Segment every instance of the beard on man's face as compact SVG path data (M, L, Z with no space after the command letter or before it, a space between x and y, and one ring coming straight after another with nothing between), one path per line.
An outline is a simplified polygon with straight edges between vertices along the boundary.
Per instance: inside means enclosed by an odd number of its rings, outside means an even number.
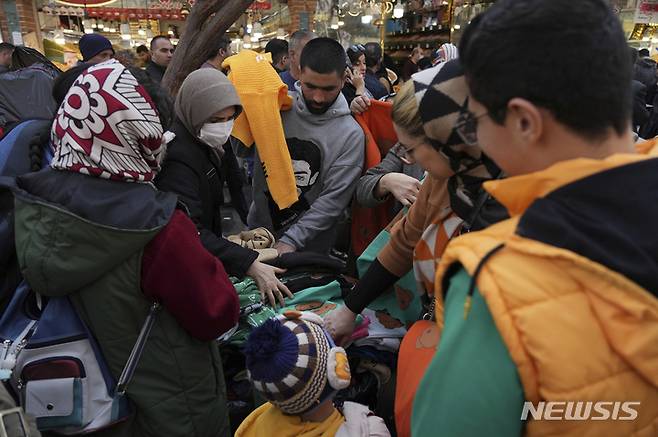
M333 105L340 95L340 91L333 100L319 105L313 101L305 98L304 99L306 106L311 114L320 115L326 113L329 108Z

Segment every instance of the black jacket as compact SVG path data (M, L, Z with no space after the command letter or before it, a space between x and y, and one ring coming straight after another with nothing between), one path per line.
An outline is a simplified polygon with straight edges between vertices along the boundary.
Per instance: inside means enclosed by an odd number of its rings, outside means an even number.
M223 238L221 229L222 219L220 208L223 202L223 182L221 176L221 164L216 154L207 146L199 141L190 134L180 121L176 120L171 129L177 136L170 144L161 171L155 181L159 189L177 194L180 202L187 208L189 215L197 226L203 246L221 261L229 274L241 277L245 276L246 272L258 255L255 251L241 247Z
M646 86L637 80L632 80L633 102L633 114L632 112L633 131L636 131L638 127L642 127L649 119L649 113L646 104Z
M150 76L152 80L159 84L160 84L166 71L166 67L163 67L155 63L151 59L145 69L146 73Z

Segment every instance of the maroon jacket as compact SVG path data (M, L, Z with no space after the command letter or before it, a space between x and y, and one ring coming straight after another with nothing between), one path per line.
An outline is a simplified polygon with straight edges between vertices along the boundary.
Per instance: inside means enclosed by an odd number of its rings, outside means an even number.
M191 336L204 341L215 339L230 329L237 323L239 315L239 301L235 290L221 262L203 248L195 224L181 211L175 211L170 221L145 248L142 261L142 290L148 298L160 302L167 310Z

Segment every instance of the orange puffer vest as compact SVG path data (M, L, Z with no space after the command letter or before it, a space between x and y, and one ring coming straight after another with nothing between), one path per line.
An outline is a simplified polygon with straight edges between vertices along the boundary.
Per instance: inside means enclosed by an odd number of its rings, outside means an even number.
M605 160L580 159L561 163L541 172L489 183L484 187L508 208L512 218L480 232L465 235L452 241L444 254L436 279L437 310L443 307L441 287L447 270L454 264L461 264L472 277L482 259L501 243L505 246L484 263L477 275L477 287L486 301L498 329L518 370L526 399L537 407L539 401L638 401L633 407L638 413L636 420L585 420L527 420L526 436L658 436L658 298L624 276L573 252L519 236L515 232L522 214L535 199L543 197L555 189L599 172L647 158L636 155L615 155ZM439 328L443 325L442 317L438 317ZM621 411L618 417L629 417Z

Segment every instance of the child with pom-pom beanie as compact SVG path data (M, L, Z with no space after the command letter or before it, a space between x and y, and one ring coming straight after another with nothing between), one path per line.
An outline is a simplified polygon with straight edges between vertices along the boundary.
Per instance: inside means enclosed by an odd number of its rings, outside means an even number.
M269 320L251 333L245 346L246 366L255 389L269 401L258 408L247 417L237 430L236 437L288 437L296 436L309 437L386 436L390 435L382 419L372 414L366 406L346 401L341 412L333 406L333 398L337 391L350 385L350 372L346 354L342 348L336 347L329 334L325 331L321 317L311 312L288 311L282 315Z

